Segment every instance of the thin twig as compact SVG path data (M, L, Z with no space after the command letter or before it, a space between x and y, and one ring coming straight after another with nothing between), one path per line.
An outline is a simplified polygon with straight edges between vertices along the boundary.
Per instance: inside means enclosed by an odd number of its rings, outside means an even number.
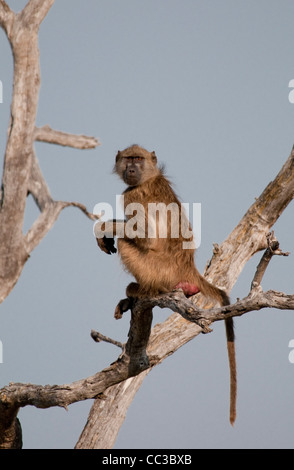
M274 231L267 233L267 248L264 253L258 265L253 279L251 285L251 290L255 288L260 285L264 275L265 271L268 267L269 263L274 255L287 256L291 253L287 252L282 252L279 247L279 243L274 234Z
M96 342L106 342L114 345L122 349L123 351L124 347L124 344L109 337L103 335L99 332L94 330L91 330L91 335L92 339Z
M89 218L94 221L99 220L99 218L102 216L99 214L94 214L88 211L85 205L77 202L60 202L60 204L64 207L62 208L71 207L75 207L79 209Z

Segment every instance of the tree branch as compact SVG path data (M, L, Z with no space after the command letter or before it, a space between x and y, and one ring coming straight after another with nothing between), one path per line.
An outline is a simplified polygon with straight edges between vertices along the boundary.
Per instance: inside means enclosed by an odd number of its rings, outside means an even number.
M53 226L57 219L60 213L64 207L63 203L59 202L52 201L47 203L43 208L43 209L39 216L35 221L25 236L24 240L27 252L30 253L34 250Z
M51 196L50 192L42 173L34 151L32 151L30 175L28 182L28 192L31 193L35 201L41 212L41 213L25 236L24 241L27 252L31 253L51 229L63 209L67 207L75 207L79 209L91 220L96 220L100 217L87 211L86 205L76 202L72 202L54 201Z
M86 399L93 398L102 393L108 388L113 385L139 373L149 368L149 364L146 352L146 333L150 332L152 317L152 312L146 310L140 313L132 314L128 341L123 354L118 358L116 362L100 372L92 376L73 383L64 385L44 386L29 384L13 383L6 387L0 389L0 406L4 406L7 411L5 418L11 424L11 416L16 417L15 410L28 405L32 405L38 408L48 408L54 406L67 408L69 404ZM5 424L0 414L0 430Z
M239 316L251 311L267 308L275 308L287 310L294 310L294 295L288 295L273 291L263 292L259 290L249 294L246 298L231 305L219 308L205 309L198 308L189 301L190 305L187 308L187 300L182 292L177 291L138 302L135 315L132 315L129 337L124 354L118 358L116 362L93 376L68 384L63 385L45 386L30 384L13 383L1 389L0 394L0 404L12 410L29 405L39 408L48 408L54 406L65 407L77 401L93 398L102 393L109 387L137 375L141 372L160 363L166 356L159 353L153 342L148 348L149 363L145 354L146 342L150 328L151 320L150 312L145 312L154 305L164 308L176 309L179 314L189 321L197 324L203 320L208 323L224 320L229 317Z
M212 322L224 320L230 317L240 316L251 311L259 310L265 308L275 308L283 310L290 310L294 309L294 295L287 295L283 293L272 290L264 293L260 285L266 269L270 261L274 255L284 256L288 256L289 252L282 252L273 231L267 234L267 242L268 246L263 255L257 267L251 286L250 294L241 301L238 299L235 304L207 309L199 307L184 295L181 289L172 292L168 294L164 294L151 298L139 299L136 301L135 308L140 310L157 306L161 308L168 308L178 313L184 318L189 321L195 323L206 333L211 331L208 327Z
M51 129L49 125L46 125L40 128L35 127L34 137L36 141L44 142L64 146L66 146L78 149L91 149L95 148L101 144L98 138L85 136L86 135L76 135L62 132Z
M270 182L263 192L252 205L228 237L218 248L212 258L206 271L206 277L213 283L230 291L248 260L256 253L261 250L267 248L267 241L266 236L283 211L292 200L294 196L294 146L291 154L274 180Z
M274 231L267 234L267 244L268 246L263 255L258 266L257 267L256 272L251 285L251 289L261 284L262 279L266 269L270 261L274 255L287 256L291 253L287 252L285 253L281 251L279 247L279 243L274 235Z
M124 349L124 344L109 337L102 335L101 333L94 330L91 330L91 335L92 339L96 342L106 342L114 345L122 349Z
M38 30L42 22L48 13L53 4L54 4L55 0L29 0L27 4L23 9L17 16L23 27L30 29Z
M128 379L107 389L102 395L96 398L92 407L90 413L87 423L84 428L74 449L111 449L115 443L118 432L126 417L126 413L134 398L139 388L150 370L148 369L136 376ZM109 423L115 423L115 426L110 426Z
M87 210L86 206L80 203L76 202L51 201L53 202L48 202L43 208L41 213L27 233L24 240L26 249L28 253L31 253L42 240L51 229L58 218L62 210L67 207L75 207L81 210L86 216L92 220L97 220L99 216L91 213Z
M22 447L22 433L20 423L17 417L18 412L18 408L12 406L8 408L0 402L0 417L1 415L0 424L0 449L18 449Z
M35 152L33 150L32 154L31 163L30 176L28 182L28 193L32 194L33 197L40 211L44 210L47 205L53 202L49 189L41 171Z
M12 11L4 0L0 0L0 25L4 30L6 33L8 37L10 37L10 33L13 23L15 16L14 12Z
M100 217L100 215L89 212L84 204L77 202L58 202L58 204L61 204L63 209L67 207L73 207L77 208L83 212L90 220L95 221L99 219Z

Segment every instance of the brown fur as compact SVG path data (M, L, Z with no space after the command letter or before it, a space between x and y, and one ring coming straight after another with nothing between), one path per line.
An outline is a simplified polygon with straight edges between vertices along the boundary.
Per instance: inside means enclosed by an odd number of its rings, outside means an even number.
M149 296L171 291L177 287L183 287L184 293L189 296L190 291L195 292L199 291L205 296L216 300L222 305L228 305L230 301L226 292L211 284L197 271L194 261L195 248L183 249L183 241L193 241L192 233L188 240L183 237L180 229L179 236L175 238L171 237L172 220L169 214L167 220L167 238L159 238L157 227L156 238L140 237L130 238L118 238L117 243L118 249L122 262L127 270L135 277L137 283L131 283L127 288L127 297L134 297ZM114 171L124 180L128 187L123 194L125 208L132 203L141 203L145 210L145 219L138 222L147 229L148 203L163 203L167 205L174 203L178 209L181 218L181 205L169 182L157 165L157 159L154 152L149 152L141 147L135 145L117 153ZM231 378L231 398L230 421L234 423L236 415L236 366L235 357L233 320L229 318L226 322L227 341ZM126 215L128 220L131 216Z

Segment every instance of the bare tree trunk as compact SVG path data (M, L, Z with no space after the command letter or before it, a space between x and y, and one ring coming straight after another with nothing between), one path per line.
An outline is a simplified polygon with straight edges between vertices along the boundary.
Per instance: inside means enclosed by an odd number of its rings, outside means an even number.
M125 419L127 411L133 400L144 379L149 371L145 371L137 376L129 378L125 381L111 387L104 392L103 395L95 400L90 412L87 423L76 445L75 449L110 449L114 446L119 430Z

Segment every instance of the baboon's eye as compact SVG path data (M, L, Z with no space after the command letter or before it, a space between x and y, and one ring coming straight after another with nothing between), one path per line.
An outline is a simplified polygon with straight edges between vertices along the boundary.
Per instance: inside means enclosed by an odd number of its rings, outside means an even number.
M137 163L142 162L145 158L141 156L126 156L128 157L123 157L124 161L128 162L129 163Z
M135 163L142 162L144 159L144 157L140 156L134 156L133 158L133 162Z

